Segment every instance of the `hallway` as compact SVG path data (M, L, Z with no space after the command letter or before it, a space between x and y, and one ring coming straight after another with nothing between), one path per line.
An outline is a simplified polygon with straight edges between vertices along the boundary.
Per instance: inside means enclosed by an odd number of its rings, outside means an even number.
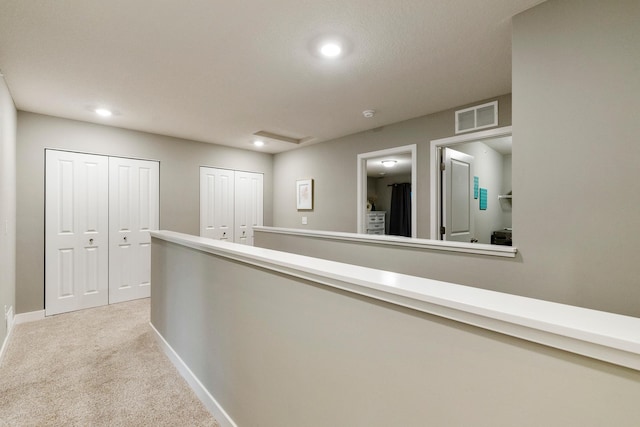
M207 411L159 348L149 326L149 298L49 317L44 320L16 325L9 342L8 350L0 366L0 426L45 425L173 426L178 425L201 426L218 426L216 422Z

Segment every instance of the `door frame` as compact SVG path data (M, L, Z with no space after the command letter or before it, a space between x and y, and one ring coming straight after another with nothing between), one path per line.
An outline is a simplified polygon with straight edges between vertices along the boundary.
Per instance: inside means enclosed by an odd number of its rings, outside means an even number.
M357 233L362 234L366 234L366 228L365 213L367 202L367 171L366 164L368 159L397 154L402 154L411 153L411 159L411 235L412 239L417 237L417 144L412 144L366 153L358 154L357 159Z
M440 192L441 184L440 169L439 165L440 161L440 149L443 147L450 147L461 143L478 141L486 139L512 135L512 125L498 128L438 139L430 141L430 148L429 152L430 162L430 239L436 240L440 240L439 229L439 225L441 222L441 213Z

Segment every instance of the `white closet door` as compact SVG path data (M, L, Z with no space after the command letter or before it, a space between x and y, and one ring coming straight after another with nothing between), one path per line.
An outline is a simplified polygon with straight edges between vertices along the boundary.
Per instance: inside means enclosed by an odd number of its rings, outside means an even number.
M50 315L108 304L108 158L104 156L92 155L51 150L46 150L46 170L45 189L46 193L45 280L45 307L46 315Z
M200 236L221 240L233 241L234 208L234 171L230 170L200 167Z
M159 163L155 161L148 161L110 157L109 162L109 228L110 232L109 259L109 303L113 303L141 298L150 297L150 238L149 231L158 229L159 223Z
M235 171L235 223L234 242L242 244L253 245L254 241L253 227L263 225L263 175L259 173L243 172Z

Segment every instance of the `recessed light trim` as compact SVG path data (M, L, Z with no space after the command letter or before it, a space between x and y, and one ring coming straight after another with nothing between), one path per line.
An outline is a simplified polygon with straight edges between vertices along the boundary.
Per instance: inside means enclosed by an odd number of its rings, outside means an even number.
M390 168L395 166L397 162L396 160L385 160L381 162L384 167Z
M325 42L320 45L319 51L324 57L331 58L335 58L341 55L342 51L341 45L335 42Z
M108 117L112 116L113 113L110 110L102 108L98 108L94 110L96 114L97 114L102 117Z

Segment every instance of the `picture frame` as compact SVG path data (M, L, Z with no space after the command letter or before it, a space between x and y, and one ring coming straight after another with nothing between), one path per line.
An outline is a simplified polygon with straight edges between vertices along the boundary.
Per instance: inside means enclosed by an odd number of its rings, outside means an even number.
M296 180L296 201L298 210L309 210L313 209L313 179L306 179L302 180Z

